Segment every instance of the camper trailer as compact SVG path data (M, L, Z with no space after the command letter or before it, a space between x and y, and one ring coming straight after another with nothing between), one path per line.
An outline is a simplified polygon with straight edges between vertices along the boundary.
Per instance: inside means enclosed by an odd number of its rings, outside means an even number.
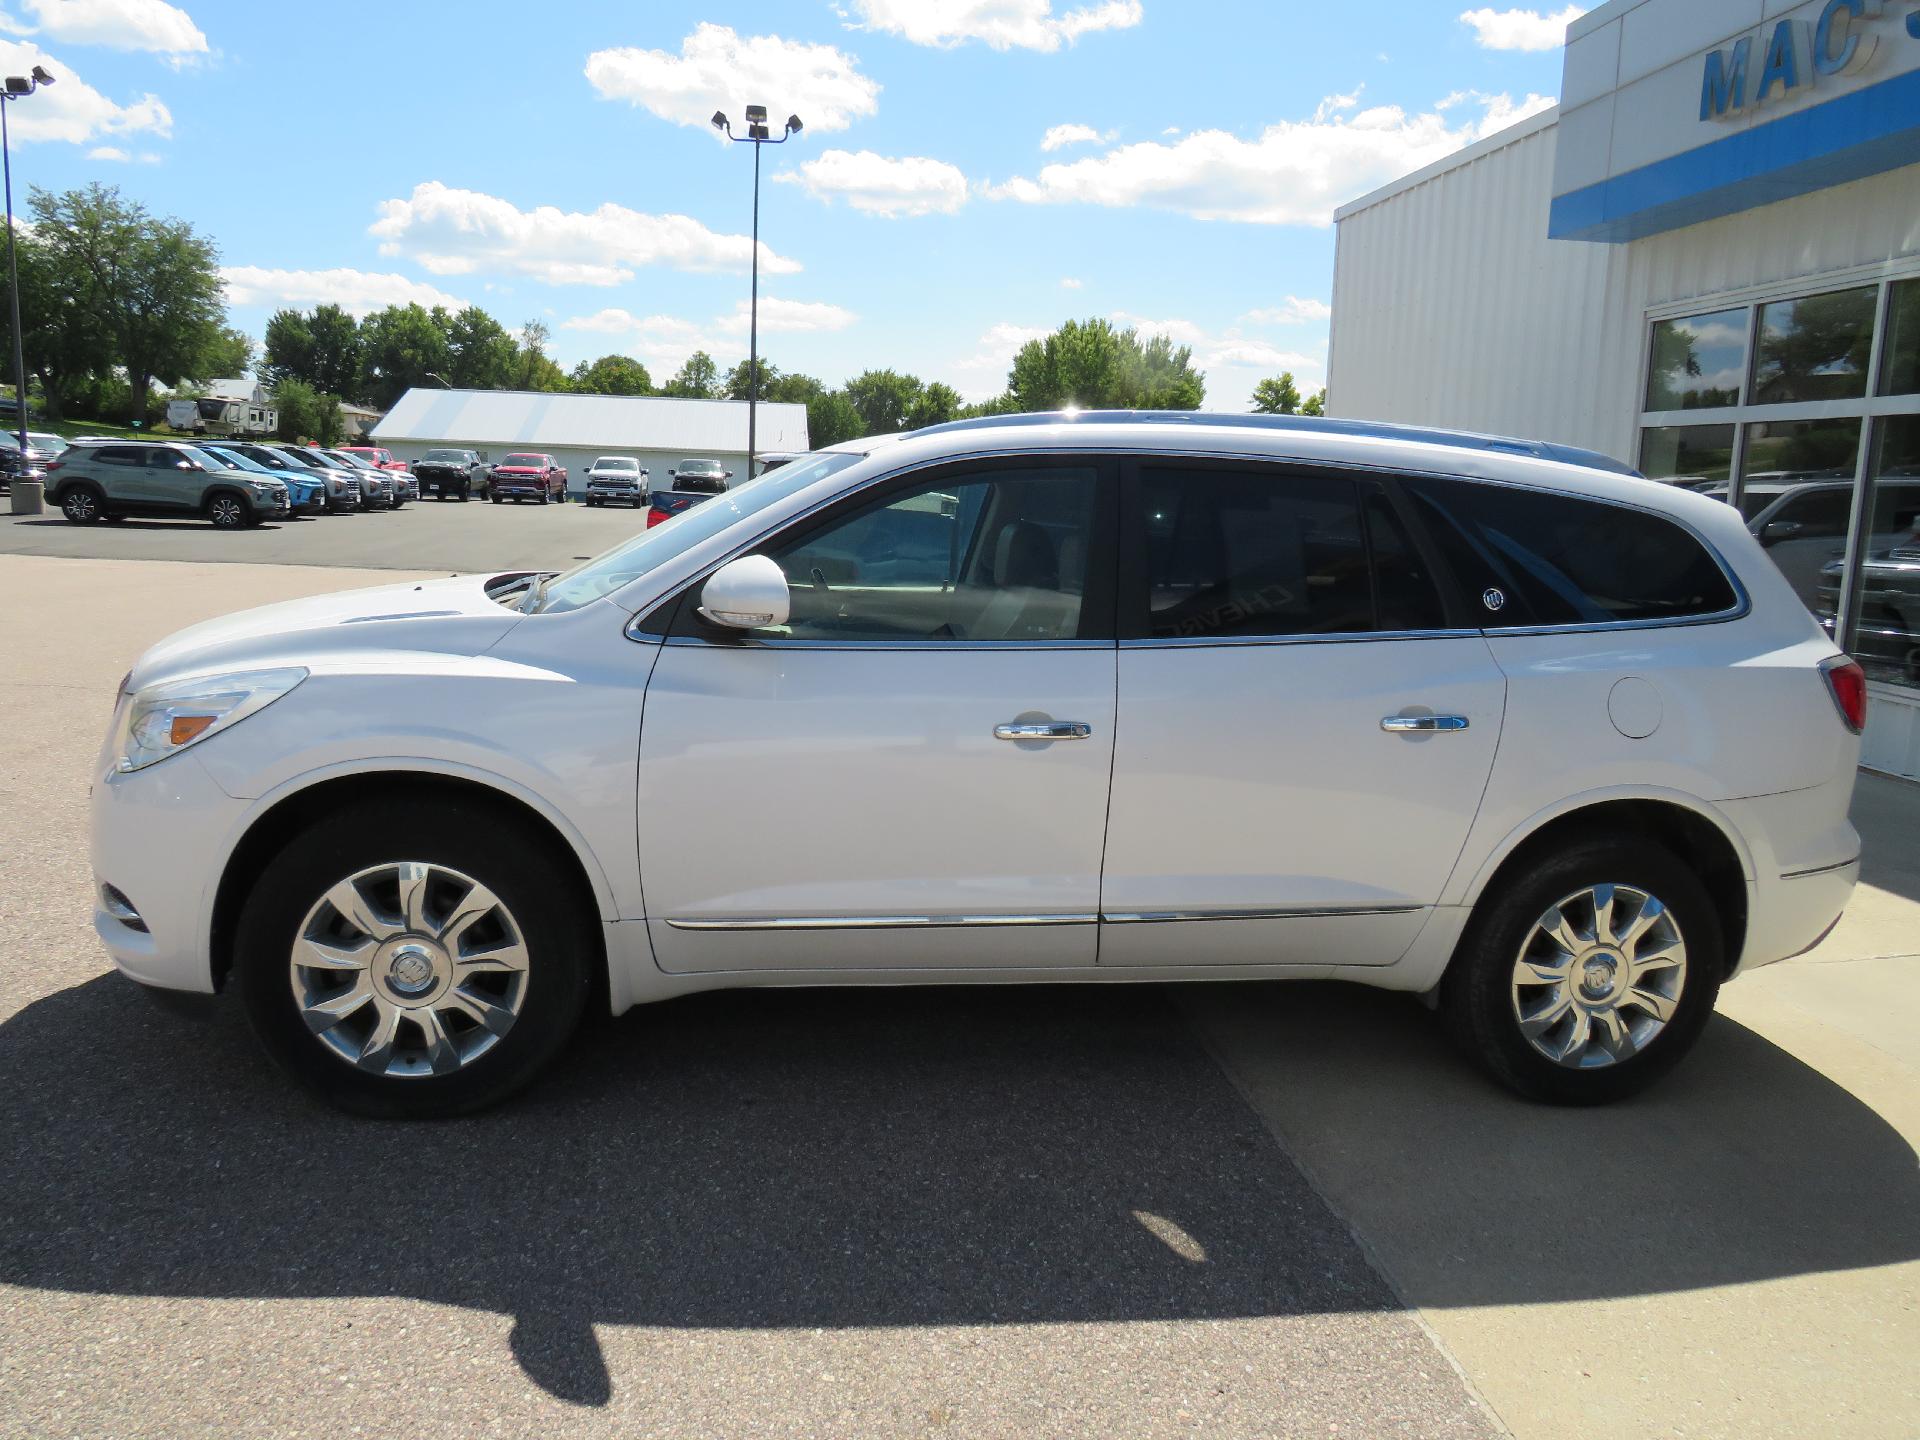
M278 430L278 413L265 389L242 381L214 382L203 397L168 401L166 424L175 431L219 436L270 435Z

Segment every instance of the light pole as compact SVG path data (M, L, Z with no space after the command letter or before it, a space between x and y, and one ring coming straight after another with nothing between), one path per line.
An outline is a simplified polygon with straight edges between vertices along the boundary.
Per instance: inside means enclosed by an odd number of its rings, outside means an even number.
M32 94L41 86L53 84L55 79L44 67L35 64L29 76L8 76L0 93L0 170L4 170L13 355L16 387L18 458L24 474L27 452L27 390L18 281L14 219L11 195L10 144L7 121L7 103Z
M765 105L748 105L746 109L748 135L739 137L732 133L728 116L716 110L711 123L735 143L751 143L754 147L754 163L750 319L749 423L747 461L747 478L751 480L757 451L757 409L758 387L757 349L758 228L760 147L767 144L783 144L804 128L797 114L788 116L781 138L771 138Z

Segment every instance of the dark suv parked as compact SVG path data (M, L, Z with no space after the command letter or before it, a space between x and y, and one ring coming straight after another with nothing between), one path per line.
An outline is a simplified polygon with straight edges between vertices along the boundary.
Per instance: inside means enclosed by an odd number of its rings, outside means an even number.
M48 497L73 524L88 524L134 516L205 518L219 528L240 529L289 514L289 487L273 476L230 468L197 447L178 443L78 440L48 466Z
M487 477L487 467L482 457L473 450L442 448L429 451L411 467L422 497L434 495L442 499L456 498L463 502L484 487Z

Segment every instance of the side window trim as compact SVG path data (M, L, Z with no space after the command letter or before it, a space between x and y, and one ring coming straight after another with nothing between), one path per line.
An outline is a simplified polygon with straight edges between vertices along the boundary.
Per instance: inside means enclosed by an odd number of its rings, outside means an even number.
M928 651L949 653L973 651L1111 649L1116 645L1118 490L1115 456L1102 452L1046 451L975 456L924 464L878 478L736 548L627 624L628 638L677 646L838 651ZM1091 633L1075 639L965 640L786 639L757 637L749 633L721 630L698 619L693 598L708 577L731 560L759 552L772 544L803 540L844 520L850 513L953 478L990 478L996 471L1030 471L1041 468L1090 469L1096 472L1092 534L1089 538L1082 630Z

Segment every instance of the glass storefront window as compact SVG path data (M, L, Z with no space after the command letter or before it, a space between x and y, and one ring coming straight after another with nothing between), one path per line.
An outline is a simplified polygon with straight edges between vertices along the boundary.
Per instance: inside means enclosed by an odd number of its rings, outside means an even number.
M1770 303L1762 307L1753 379L1754 404L1775 404L1857 398L1864 397L1879 287L1868 286Z
M1892 285L1880 391L1884 395L1904 395L1920 393L1920 280L1909 280Z
M1862 421L1855 419L1755 423L1747 427L1742 508L1750 528L1811 612L1829 622L1835 613L1838 590L1822 586L1830 568L1844 561Z
M1735 426L1723 425L1647 428L1643 433L1640 469L1648 477L1724 495L1730 478Z
M1876 428L1867 511L1870 527L1852 607L1852 651L1872 679L1920 691L1920 416L1897 416L1881 421ZM1839 565L1822 575L1822 586L1838 591Z
M1749 312L1740 308L1698 316L1657 322L1653 328L1652 356L1645 409L1653 411L1726 407L1740 404L1740 388L1745 369Z

